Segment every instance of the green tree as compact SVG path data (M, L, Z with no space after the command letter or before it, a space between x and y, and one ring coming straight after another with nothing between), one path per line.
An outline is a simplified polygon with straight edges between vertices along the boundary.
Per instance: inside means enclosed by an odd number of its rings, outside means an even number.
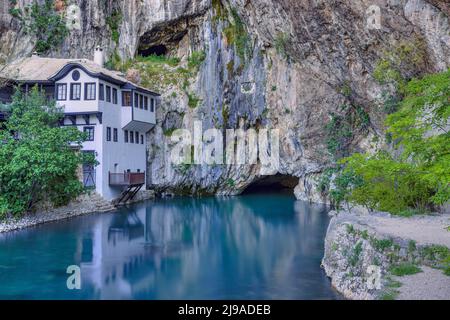
M28 95L24 95L17 89L10 107L11 113L0 134L0 217L4 217L8 214L16 215L32 210L39 201L47 200L57 206L65 204L83 192L83 187L77 176L77 169L84 163L95 164L95 159L78 151L85 139L85 134L72 127L60 127L59 122L62 115L61 111L54 102L47 101L46 96L35 87Z
M363 154L355 154L341 161L344 168L338 176L347 176L355 175L360 183L351 185L350 189L344 188L344 194L340 198L378 210L399 213L407 210L426 211L432 210L447 203L450 198L450 134L448 130L450 123L450 70L442 73L430 75L423 78L410 81L404 88L404 97L400 104L399 111L389 115L386 121L387 127L387 133L392 139L395 152L379 151L375 155Z

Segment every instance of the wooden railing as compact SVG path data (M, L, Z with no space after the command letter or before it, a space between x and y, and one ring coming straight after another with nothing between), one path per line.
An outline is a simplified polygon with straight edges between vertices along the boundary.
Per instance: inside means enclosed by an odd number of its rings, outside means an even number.
M129 172L125 173L111 173L110 171L109 176L109 185L112 186L132 186L141 185L145 184L145 172L143 173L133 173Z

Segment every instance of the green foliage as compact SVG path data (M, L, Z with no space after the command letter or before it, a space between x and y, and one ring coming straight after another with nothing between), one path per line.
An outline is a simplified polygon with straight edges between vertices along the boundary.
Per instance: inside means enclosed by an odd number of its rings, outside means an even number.
M123 17L121 12L118 10L114 10L110 16L106 18L106 22L110 29L112 38L115 43L118 44L120 37L119 29L122 22Z
M43 200L48 200L57 206L65 204L83 191L83 187L77 176L77 171L80 165L84 163L95 164L95 160L83 153L77 152L73 148L80 148L86 136L75 128L69 127L60 128L59 123L62 113L55 103L46 101L45 95L34 88L27 96L23 96L18 89L15 94L11 106L12 112L6 123L5 130L0 131L1 146L0 151L0 217L4 218L8 214L18 215L33 209L36 203Z
M278 54L285 59L289 59L288 48L289 39L289 35L286 33L280 33L276 36L275 41L275 48Z
M192 69L198 69L202 63L203 63L206 58L206 53L203 51L195 51L189 56L188 61L188 67Z
M222 3L221 4L221 0L212 0L212 7L214 10L214 11L213 23L216 25L218 21L223 20L226 14L226 11Z
M368 114L361 106L343 105L339 114L335 113L330 113L330 119L325 128L327 149L331 156L336 160L338 160L349 155L350 151L350 147L356 133L367 130L370 124L370 118Z
M169 137L171 137L173 134L177 129L178 128L170 128L163 131L164 136Z
M427 260L432 261L438 261L446 259L450 254L450 249L444 246L434 245L432 246L428 246L423 248L421 252L422 257Z
M114 50L107 62L105 63L105 67L110 70L122 70L123 68L123 63L121 58L117 50Z
M361 241L357 243L353 249L352 255L349 257L349 261L350 265L354 267L355 266L357 265L360 259L360 256L362 252L362 243Z
M388 115L397 112L400 106L401 99L400 99L399 95L394 94L390 94L386 92L383 92L382 96L383 104L383 112Z
M349 97L351 97L352 93L352 89L349 83L346 82L340 89L341 94L348 98Z
M233 19L233 22L230 22L228 27L224 29L224 33L226 38L229 45L234 45L238 56L244 65L246 60L251 54L250 37L246 30L245 26L235 8L231 9L231 10L231 15Z
M35 49L38 53L44 53L59 46L64 40L68 33L63 16L56 12L53 0L46 0L42 2L35 1L22 10L17 8L10 9L10 13L12 16L20 21L26 33L30 34L36 38Z
M201 101L201 99L196 96L197 95L191 93L187 93L188 95L188 104L189 108L193 109L197 108Z
M233 179L229 178L226 183L229 187L235 187L236 183Z
M393 267L390 269L390 273L396 276L403 277L401 276L413 275L422 272L422 270L417 266L413 264L409 263L403 263Z
M405 41L399 41L391 50L383 52L383 58L379 60L373 74L375 79L382 85L388 84L392 84L401 92L402 92L407 80L419 75L420 70L425 66L426 58L426 43L421 39L415 39L409 42Z
M394 244L393 240L389 239L381 239L371 238L370 241L371 244L374 249L380 252L383 252L388 249L392 247Z
M361 183L353 186L348 195L348 201L375 209L405 216L430 211L448 202L450 198L450 136L447 128L450 114L450 69L449 71L413 80L404 87L405 96L400 105L400 110L388 116L386 121L388 134L394 143L393 147L399 151L395 156L385 151L379 151L372 155L355 154L341 161L344 168L340 175L356 175ZM337 132L339 127L333 126Z
M432 245L433 246L428 246L421 249L421 257L432 264L436 267L443 270L445 275L450 276L450 249L444 246Z

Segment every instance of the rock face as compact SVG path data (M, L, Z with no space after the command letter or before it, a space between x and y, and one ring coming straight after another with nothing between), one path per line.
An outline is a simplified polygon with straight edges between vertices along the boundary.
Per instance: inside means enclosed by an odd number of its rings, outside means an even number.
M333 217L330 223L325 241L325 254L322 264L334 287L348 299L363 300L392 299L396 297L397 291L402 282L402 278L396 279L392 273L392 267L407 264L428 266L439 269L450 250L450 239L445 227L450 221L449 214L426 217L404 218L394 218L387 214L363 214L356 212L351 213L345 212L340 213L332 212ZM416 287L421 288L420 299L428 299L434 296L433 288L424 283L416 283ZM450 298L450 279L444 275L442 270L439 270L439 276L446 284L445 298Z
M110 55L117 54L124 60L138 54L163 53L178 57L183 61L194 51L203 51L206 55L196 75L184 89L172 84L161 86L162 102L158 109L158 126L149 133L149 184L161 192L173 192L211 194L237 194L262 176L279 174L301 178L295 193L299 199L320 202L325 201L315 187L316 179L332 160L326 148L325 126L332 112L340 114L342 105L359 105L370 115L371 123L369 130L356 130L349 147L353 150L371 150L380 142L383 115L382 110L383 92L389 89L379 85L372 76L377 63L387 53L406 44L420 51L421 63L402 63L401 71L406 77L444 70L450 66L449 8L446 0L366 0L358 1L336 0L226 0L139 0L99 1L73 0L58 4L59 10L67 10L67 5L77 5L80 9L79 29L73 29L60 47L54 49L49 55L60 57L92 57L95 46L102 45ZM201 121L203 129L217 128L221 130L243 128L278 129L280 133L280 164L278 168L259 164L232 166L218 164L213 166L202 165L177 167L169 161L174 145L164 133L169 128L183 128L192 129L195 121ZM18 20L6 13L9 8L2 8L0 19L0 59L9 60L29 54L33 49L33 36L23 34ZM375 3L380 9L380 26L374 30L372 23ZM197 107L189 106L194 94L199 102ZM119 15L117 27L110 21ZM18 1L21 7L32 0ZM230 25L234 25L234 33L230 35Z

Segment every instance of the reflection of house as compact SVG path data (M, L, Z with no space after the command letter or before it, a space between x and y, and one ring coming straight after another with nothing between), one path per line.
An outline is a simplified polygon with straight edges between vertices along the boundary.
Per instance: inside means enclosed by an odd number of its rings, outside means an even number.
M37 85L51 98L56 100L58 105L64 108L64 118L60 124L64 126L73 126L86 133L88 139L83 145L83 151L95 153L99 165L95 168L85 166L83 170L85 186L95 188L98 193L108 200L118 199L123 189L145 185L146 157L146 133L153 128L156 122L155 115L159 95L129 81L119 73L108 70L103 67L103 50L97 47L93 61L82 59L65 59L43 58L37 56L21 59L9 65L0 72L0 78L8 79L10 85L0 89L0 102L6 103L10 102L13 85L20 84L25 92Z
M126 240L130 240L137 239L143 237L144 233L145 226L135 212L132 212L126 215L115 215L112 220L111 224L108 231L108 242L114 241L115 242L119 241L122 237Z

